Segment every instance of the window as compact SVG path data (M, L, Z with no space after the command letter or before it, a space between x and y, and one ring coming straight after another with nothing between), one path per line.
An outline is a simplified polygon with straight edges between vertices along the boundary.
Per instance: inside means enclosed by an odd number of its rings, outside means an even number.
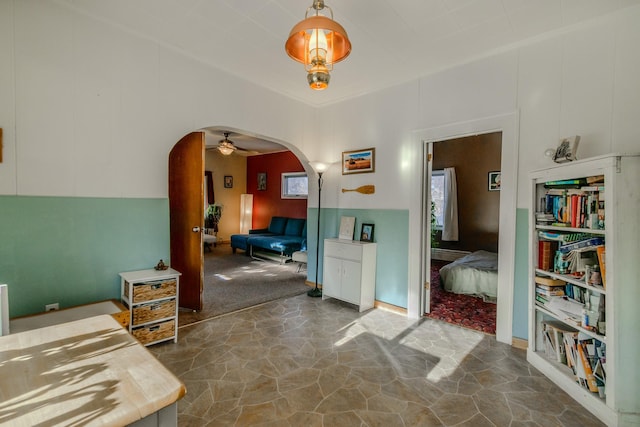
M306 173L302 172L298 172L294 173L282 173L282 192L281 199L288 199L307 198L308 194L308 178Z
M445 202L444 175L444 170L433 170L431 178L431 198L434 205L434 212L436 220L435 228L441 230L443 227L443 215Z

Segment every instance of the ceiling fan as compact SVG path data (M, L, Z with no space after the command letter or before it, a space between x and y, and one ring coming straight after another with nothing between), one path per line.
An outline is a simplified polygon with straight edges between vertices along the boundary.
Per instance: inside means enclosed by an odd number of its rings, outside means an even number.
M223 132L224 137L225 138L219 141L217 146L211 147L208 149L217 149L221 154L226 155L230 155L234 153L244 155L257 154L257 152L251 150L247 150L236 146L233 141L228 139L230 132Z

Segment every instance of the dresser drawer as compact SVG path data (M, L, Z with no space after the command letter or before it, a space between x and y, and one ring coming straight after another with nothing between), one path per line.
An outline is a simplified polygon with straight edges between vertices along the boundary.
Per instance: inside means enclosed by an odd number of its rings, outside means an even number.
M133 285L132 303L142 302L147 301L176 296L177 280L173 277L172 279L135 283ZM129 288L131 284L125 280L124 289L125 295L129 295Z
M135 328L131 331L132 335L143 345L157 341L175 337L175 330L176 322L174 318L166 321Z
M324 251L324 255L336 258L346 259L356 261L361 261L362 257L362 247L359 245L350 244L331 241L325 241Z
M133 326L138 325L165 318L175 316L176 312L176 304L175 299L171 299L150 303L148 303L133 307Z

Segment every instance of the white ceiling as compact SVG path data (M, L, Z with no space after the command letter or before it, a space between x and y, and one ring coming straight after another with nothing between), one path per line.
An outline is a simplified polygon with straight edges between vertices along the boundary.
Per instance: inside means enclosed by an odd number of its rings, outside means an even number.
M311 0L59 0L76 9L156 41L239 77L314 106L326 105L404 82L491 54L550 32L556 31L632 5L640 4L640 0L326 0L326 5L333 9L335 20L344 26L352 42L352 54L334 67L328 90L315 92L307 87L304 66L290 59L284 49L284 43L292 27L302 19Z

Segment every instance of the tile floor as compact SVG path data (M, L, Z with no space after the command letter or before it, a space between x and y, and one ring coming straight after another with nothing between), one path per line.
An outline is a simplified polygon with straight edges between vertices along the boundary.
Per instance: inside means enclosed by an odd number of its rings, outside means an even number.
M178 344L170 342L150 347L151 351L185 383L188 394L179 402L179 426L332 426L602 426L599 422L526 362L524 351L496 342L495 337L431 319L415 320L377 308L361 314L343 303L300 295L180 328Z

